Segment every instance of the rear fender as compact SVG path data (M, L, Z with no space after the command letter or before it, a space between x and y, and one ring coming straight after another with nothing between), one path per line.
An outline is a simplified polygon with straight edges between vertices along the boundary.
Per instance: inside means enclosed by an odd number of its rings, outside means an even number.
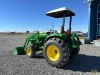
M56 37L57 38L61 38L59 39L65 40L67 37L65 35L59 34L53 34L49 36L45 39L45 42L51 38Z
M71 37L72 47L75 48L79 47L80 44L81 46L81 41L79 39L78 35L74 34L72 34Z

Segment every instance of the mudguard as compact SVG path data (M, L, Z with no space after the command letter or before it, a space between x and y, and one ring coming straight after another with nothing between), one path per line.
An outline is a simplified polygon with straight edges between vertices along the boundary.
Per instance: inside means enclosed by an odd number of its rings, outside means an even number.
M71 35L72 48L78 48L80 44L81 45L82 44L80 40L79 39L78 35L74 33L74 34Z
M49 36L45 39L45 42L49 39L54 37L61 38L61 39L66 40L67 36L66 34L53 34Z

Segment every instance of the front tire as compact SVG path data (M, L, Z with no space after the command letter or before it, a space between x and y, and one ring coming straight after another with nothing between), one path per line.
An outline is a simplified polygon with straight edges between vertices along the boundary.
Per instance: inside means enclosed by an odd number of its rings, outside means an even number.
M59 67L60 68L67 64L67 63L69 59L69 51L66 43L62 40L58 38L54 38L50 39L45 43L44 48L44 55L45 59L48 63L49 64L54 67Z
M26 46L25 51L27 56L31 58L35 57L36 51L33 45L29 45L31 46Z

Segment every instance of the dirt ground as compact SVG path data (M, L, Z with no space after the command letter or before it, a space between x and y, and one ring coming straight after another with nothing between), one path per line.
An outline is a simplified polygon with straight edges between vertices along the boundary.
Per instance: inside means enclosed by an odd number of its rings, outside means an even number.
M92 44L87 44L81 45L80 53L73 58L69 60L68 64L64 67L66 68L61 69L49 66L45 60L42 56L38 56L35 58L29 58L25 55L14 55L13 51L14 47L18 46L22 46L24 44L25 40L25 38L29 35L0 35L0 75L97 75L95 74L100 75L100 47L93 46Z

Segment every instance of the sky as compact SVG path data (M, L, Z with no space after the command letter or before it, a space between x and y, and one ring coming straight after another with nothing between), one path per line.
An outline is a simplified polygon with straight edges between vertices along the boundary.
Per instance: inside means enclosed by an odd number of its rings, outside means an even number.
M16 31L17 32L24 32L28 30L31 32L34 31L38 30L42 32L45 31L49 31L47 30L52 29L52 25L54 25L54 30L60 31L60 28L62 24L62 18L53 18L45 15L48 11L63 7L66 7L71 10L76 14L73 18L72 21L72 31L77 31L88 32L88 22L89 16L88 12L89 12L88 8L88 4L84 5L84 0L0 0L0 32ZM69 19L67 16L65 24L65 30L67 30L69 25Z

